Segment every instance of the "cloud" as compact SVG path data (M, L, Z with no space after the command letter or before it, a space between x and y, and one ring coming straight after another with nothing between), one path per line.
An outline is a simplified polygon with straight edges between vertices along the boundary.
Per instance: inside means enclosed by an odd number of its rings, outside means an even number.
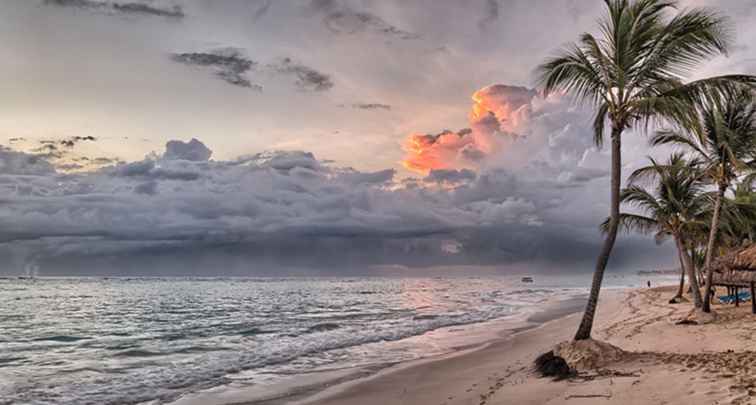
M129 2L107 1L83 0L45 0L43 4L64 7L71 7L105 12L114 14L156 16L168 18L183 19L185 15L182 7L178 5L174 5L170 7L159 7L146 2Z
M309 8L318 14L322 16L324 26L331 32L335 34L347 35L368 32L374 33L402 40L410 40L419 38L419 35L400 29L384 20L375 14L365 11L356 11L348 4L333 0L311 0Z
M481 31L486 31L489 25L493 24L499 18L500 10L500 5L498 0L486 0L484 7L484 15L478 23L478 25Z
M118 165L104 169L105 171L116 177L133 178L142 181L146 180L150 181L163 180L188 181L193 181L200 178L200 172L193 167L180 166L174 167L166 167L158 161L144 159L146 160Z
M151 15L156 16L172 18L183 18L185 15L181 6L175 5L170 8L159 8L143 3L113 3L112 6L115 10L122 13L133 14Z
M496 155L518 138L526 136L529 130L528 125L533 113L533 102L537 96L535 90L514 86L497 84L482 88L472 95L473 104L469 117L469 127L456 132L446 130L434 135L418 133L410 134L404 144L404 149L407 153L403 163L406 168L422 173L437 169L478 167L484 158Z
M386 110L391 110L391 106L387 104L377 103L354 103L353 105L352 103L352 108L366 110L375 110L379 109Z
M340 174L340 176L346 183L356 185L388 185L393 181L397 171L393 169L388 169L372 172L361 172L351 169Z
M82 155L78 147L81 143L89 143L98 141L98 138L90 135L84 136L73 136L61 138L50 138L38 140L22 138L22 137L9 138L9 143L13 145L16 150L23 151L49 163L58 170L67 172L91 169L102 166L109 162L105 162L101 159L91 159ZM114 162L117 158L111 158Z
M474 171L466 169L459 170L451 169L436 169L431 171L424 179L424 181L432 183L456 185L460 183L468 182L476 179L477 175Z
M468 127L458 131L445 130L436 134L411 133L405 140L403 146L406 153L402 162L405 167L418 173L427 174L435 170L451 170L505 167L510 169L527 170L527 176L536 173L552 179L559 177L567 186L607 175L604 167L592 169L588 168L593 146L591 142L590 113L578 107L568 98L556 94L545 99L532 90L524 87L496 84L479 89L472 96L473 104L468 117Z
M211 150L195 139L188 142L169 141L164 153L87 172L64 174L39 157L8 149L0 149L0 252L13 256L32 251L41 274L225 274L272 274L293 267L318 268L340 274L354 274L374 265L399 264L419 267L443 264L515 265L519 263L577 269L592 261L600 239L595 225L602 214L594 212L583 219L572 212L586 212L585 192L577 182L574 190L556 187L561 181L533 169L530 177L506 168L435 170L413 184L397 178L395 169L363 171L335 166L304 151L270 151L228 160L209 160ZM30 259L13 257L0 267L0 273L19 271L11 263L25 263Z
M46 160L38 156L12 150L8 148L0 146L0 173L7 175L50 175L55 173L55 167Z
M476 212L481 218L481 225L486 226L494 224L507 223L520 223L526 225L541 225L544 223L538 218L535 205L531 202L520 198L508 198L499 202L485 201L477 201L470 204L470 208Z
M185 142L174 140L167 142L164 156L166 159L177 160L200 161L205 161L209 160L213 152L201 142L193 137L189 142Z
M295 85L301 90L310 91L324 91L329 90L335 85L330 75L325 74L302 64L294 61L290 58L283 58L280 62L268 65L268 68L274 72L285 75L291 75L296 77Z
M171 57L173 61L190 66L194 66L213 70L217 77L232 85L251 89L257 91L262 91L263 85L254 84L247 78L247 74L258 66L258 62L252 60L245 56L241 50L228 47L205 52L174 53ZM265 68L267 72L287 76L292 76L296 78L295 84L298 89L305 91L323 91L330 90L334 85L332 77L286 57L277 62L267 64Z
M288 171L297 168L303 168L315 171L322 169L322 162L316 159L312 153L303 151L269 151L247 156L241 157L235 161L228 164L233 165L238 165L255 166L263 168L270 168L282 171Z
M186 65L212 69L217 77L232 85L247 88L258 91L263 90L261 85L251 83L246 77L246 73L255 67L258 63L246 57L240 50L233 48L223 48L205 52L198 52L176 53L172 55L172 60Z
M269 10L272 4L272 0L258 0L256 8L254 12L253 19L253 20L257 20L263 17Z
M97 140L94 136L73 136L75 137L71 137L61 140L60 143L61 145L68 148L72 148L77 144L80 142L85 141L91 141L93 142Z
M138 194L153 195L157 194L157 189L158 183L156 180L152 180L136 185L134 188L134 192Z

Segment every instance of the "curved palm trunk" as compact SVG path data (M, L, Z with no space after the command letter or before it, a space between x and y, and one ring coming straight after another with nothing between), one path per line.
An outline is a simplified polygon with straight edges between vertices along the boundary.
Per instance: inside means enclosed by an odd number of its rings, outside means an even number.
M684 269L686 268L682 254L684 252L681 252L678 247L678 258L680 263L681 269L681 275L679 287L677 292L673 299L682 298L684 293L685 277L686 270Z
M687 272L693 297L695 307L700 308L702 305L702 299L699 284L695 274L694 265L692 259L685 249L685 247L681 235L675 233L674 237L676 244L684 263L684 270Z
M611 187L610 218L609 225L605 240L597 260L592 282L589 298L580 324L574 340L584 340L590 338L601 286L605 270L612 250L615 243L619 225L619 221L621 170L621 139L622 129L613 126L612 131L611 162Z
M703 312L710 312L711 310L710 306L712 285L713 269L711 265L716 237L718 230L722 202L727 186L726 184L720 182L719 186L712 217L710 233L706 252L704 268L706 272L705 292L703 306Z

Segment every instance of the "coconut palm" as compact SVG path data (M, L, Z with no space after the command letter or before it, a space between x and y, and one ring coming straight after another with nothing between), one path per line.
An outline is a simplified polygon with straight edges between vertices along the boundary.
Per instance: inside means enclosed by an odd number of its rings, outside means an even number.
M753 240L754 236L754 226L756 226L756 193L751 188L749 182L745 181L739 183L733 190L733 198L725 196L722 200L718 234L717 239L716 250L720 254L739 247L745 242L749 242Z
M736 247L746 241L753 241L756 237L756 232L754 228L756 225L756 193L753 189L753 182L756 181L756 173L751 173L740 182L736 186L733 190L733 196L732 200L725 199L725 206L731 206L728 210L722 211L726 213L734 211L738 214L731 218L724 218L724 228L729 247Z
M672 154L667 163L662 165L651 159L651 165L637 170L630 177L631 185L622 190L620 199L624 203L641 211L641 213L621 213L619 217L620 227L625 230L634 230L644 233L654 233L657 244L670 237L675 241L682 269L688 275L696 307L702 307L702 300L693 262L688 250L689 242L685 236L702 225L706 210L706 198L702 190L701 176L698 161L685 159L682 154ZM656 187L650 191L634 183L641 178L648 178L655 181ZM609 219L601 226L608 231Z
M573 95L577 100L595 106L594 139L597 146L603 145L605 126L611 129L611 185L610 220L604 243L597 260L589 298L581 323L575 336L576 340L589 339L604 273L616 239L619 219L621 171L621 137L626 129L647 124L656 120L672 122L682 127L696 125L688 106L693 102L733 91L739 84L756 82L753 77L742 75L726 75L685 83L683 78L702 61L726 52L730 39L728 25L725 19L714 11L698 8L686 9L672 16L676 6L675 0L605 0L606 14L599 24L599 34L583 33L578 42L568 45L557 55L545 61L538 69L538 78L545 94L564 92Z
M705 255L704 268L706 272L706 281L703 311L710 312L711 286L713 269L711 264L715 251L725 193L738 175L754 166L753 159L756 154L756 108L749 90L728 95L720 100L712 99L704 101L697 109L700 123L689 128L685 131L675 130L666 130L658 132L651 140L652 145L672 144L685 147L703 162L706 176L712 184L716 185L716 191L713 196L713 207Z

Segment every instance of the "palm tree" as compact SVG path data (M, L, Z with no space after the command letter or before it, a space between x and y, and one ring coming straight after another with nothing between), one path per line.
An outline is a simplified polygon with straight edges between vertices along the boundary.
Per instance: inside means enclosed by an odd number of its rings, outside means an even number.
M670 236L674 239L683 271L687 273L696 307L702 307L702 300L693 262L688 250L688 242L684 236L701 225L706 207L706 198L701 189L702 186L698 160L685 160L682 154L672 154L667 164L661 165L651 158L651 165L637 170L629 178L631 185L623 190L620 198L622 202L641 210L642 214L620 213L620 226L626 230L634 230L644 233L654 233L658 244ZM640 186L633 184L638 179L644 177L652 178L657 182L654 192L649 191ZM601 227L608 229L609 219Z
M646 125L653 120L671 122L682 127L696 125L688 105L701 99L729 92L742 83L754 83L754 77L742 75L726 75L684 83L683 78L700 62L717 55L726 53L730 39L728 24L722 16L710 10L698 8L684 10L672 16L677 2L673 0L605 0L607 15L599 22L599 34L583 33L578 43L569 44L557 55L547 60L538 67L538 78L545 95L563 91L596 108L593 128L595 145L602 146L607 123L611 130L611 184L610 219L604 243L597 260L589 298L581 323L575 336L576 341L590 338L596 307L605 269L615 242L619 223L621 168L621 138L625 129Z
M753 159L756 154L756 111L750 91L743 91L726 96L721 100L711 99L697 107L700 123L691 127L687 131L671 130L660 131L651 140L652 145L672 144L685 147L703 162L706 176L717 188L713 198L714 203L705 254L704 268L706 272L706 280L703 312L710 312L710 305L713 269L711 263L714 255L715 245L719 229L723 201L727 190L740 173L753 166Z
M725 199L724 205L727 209L722 212L726 214L734 211L737 215L729 215L723 218L723 231L730 247L735 247L743 243L743 241L753 241L756 237L756 232L754 228L756 225L756 193L753 189L753 182L756 181L756 173L751 173L736 185L733 191L733 200Z

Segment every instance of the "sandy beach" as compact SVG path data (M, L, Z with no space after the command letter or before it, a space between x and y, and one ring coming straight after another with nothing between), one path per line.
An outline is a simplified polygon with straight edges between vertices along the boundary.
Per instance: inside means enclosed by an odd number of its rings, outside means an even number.
M739 307L715 305L718 316L715 322L704 325L676 325L677 321L687 316L692 306L688 303L669 304L668 300L674 293L674 287L602 292L594 338L611 343L626 351L621 357L602 365L598 370L582 371L574 378L558 381L538 377L532 370L532 362L537 355L554 347L556 343L570 339L579 321L579 314L571 314L489 344L481 348L450 357L429 360L390 368L372 376L329 387L314 396L287 401L299 405L370 405L401 404L426 405L585 404L745 404L756 403L756 353L752 351L756 328L756 316L750 314L750 303Z

